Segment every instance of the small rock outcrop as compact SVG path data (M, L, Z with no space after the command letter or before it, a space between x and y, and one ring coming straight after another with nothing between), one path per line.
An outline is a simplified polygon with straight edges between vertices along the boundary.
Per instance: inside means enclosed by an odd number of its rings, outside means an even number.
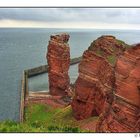
M113 101L110 105L110 103L106 101L106 109L105 109L103 114L100 116L100 120L97 126L97 131L100 132L140 132L140 44L134 46L126 51L125 52L124 54L120 56L116 63L115 68L115 79L114 96Z
M115 79L114 74L114 65L118 56L121 55L126 48L126 46L128 45L112 36L101 36L101 37L91 43L90 47L83 54L82 60L79 65L79 75L77 81L76 79L75 88L75 96L72 102L72 106L74 117L78 120L87 118L93 116L99 115L103 112L105 100L108 96L112 96L113 92L114 82Z
M48 72L49 82L49 86L50 94L53 95L57 95L64 96L68 94L68 93L70 82L68 74L68 72L70 64L70 49L68 44L69 36L68 34L62 33L64 34L56 35L52 35L50 38L49 44L48 46L47 59L49 68Z

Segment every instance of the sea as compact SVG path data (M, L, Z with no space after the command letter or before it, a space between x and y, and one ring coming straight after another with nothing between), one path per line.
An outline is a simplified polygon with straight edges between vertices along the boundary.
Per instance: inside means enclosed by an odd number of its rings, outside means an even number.
M89 47L92 41L96 39L102 35L112 35L119 39L124 41L129 44L133 44L140 43L140 30L122 30L90 29L63 29L29 28L0 28L0 121L6 120L10 120L19 121L20 96L21 90L21 82L22 74L23 70L36 67L38 66L47 64L46 55L47 50L48 42L50 38L50 35L65 32L69 34L70 38L69 42L71 58L78 57L82 55L84 51ZM48 90L48 78L47 74L43 74L29 79L29 91L44 91ZM69 73L71 82L72 83L75 81L78 75L78 65L74 65L70 67Z

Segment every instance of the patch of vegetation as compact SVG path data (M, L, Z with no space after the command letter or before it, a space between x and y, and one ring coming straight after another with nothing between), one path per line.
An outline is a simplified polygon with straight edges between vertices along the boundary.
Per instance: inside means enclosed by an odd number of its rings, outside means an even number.
M111 55L107 57L107 59L109 62L110 63L113 65L115 64L116 60L116 56L115 55Z
M66 127L50 126L48 128L48 132L64 132L68 133L66 132L75 133L80 132L80 129L77 127L74 128L66 126Z
M2 122L0 124L0 132L42 132L40 130L42 129L40 128L36 128L31 126L31 124L23 123L19 124L21 123L17 123L13 121L8 121L10 120Z
M53 108L50 106L48 106L40 104L32 104L34 105L29 105L25 110L25 119L24 123L19 123L12 121L6 121L0 122L0 132L74 132L72 133L81 132L89 132L91 131L84 130L79 127L81 123L89 120L77 121L75 120L72 115L72 111L71 106L69 106L65 108Z
M96 54L100 56L104 56L103 55L104 52L100 50L96 50Z
M123 41L121 40L117 40L118 44L123 45L126 49L131 47L131 46L127 44Z

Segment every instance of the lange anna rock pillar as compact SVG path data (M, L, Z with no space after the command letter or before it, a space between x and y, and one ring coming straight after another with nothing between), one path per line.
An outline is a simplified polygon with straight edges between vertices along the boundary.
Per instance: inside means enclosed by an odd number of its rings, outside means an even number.
M70 83L70 81L68 73L69 68L70 64L70 50L68 42L70 36L68 34L64 33L63 34L55 35L51 35L48 47L47 58L49 69L48 68L49 86L50 94L53 95L57 95L64 96L68 94L69 87Z

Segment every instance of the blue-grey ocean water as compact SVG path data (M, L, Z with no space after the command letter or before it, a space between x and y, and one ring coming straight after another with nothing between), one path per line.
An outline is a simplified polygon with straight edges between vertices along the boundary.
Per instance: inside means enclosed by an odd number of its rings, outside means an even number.
M71 29L30 29L25 28L21 29L15 28L12 29L8 28L1 28L0 31L0 120L5 120L9 119L18 121L19 119L20 92L21 82L22 70L46 64L46 52L49 39L50 35L56 33L62 32L66 32L70 34L70 40L69 42L71 54L71 58L81 56L84 50L88 48L91 42L101 35L113 35L129 44L134 44L140 42L140 31L122 30L97 30L91 29L93 30ZM47 76L46 74L41 76L29 79L29 84L30 90L34 91L41 90L47 90L48 86ZM78 74L77 70L77 66L72 66L70 70L71 83L75 80Z

